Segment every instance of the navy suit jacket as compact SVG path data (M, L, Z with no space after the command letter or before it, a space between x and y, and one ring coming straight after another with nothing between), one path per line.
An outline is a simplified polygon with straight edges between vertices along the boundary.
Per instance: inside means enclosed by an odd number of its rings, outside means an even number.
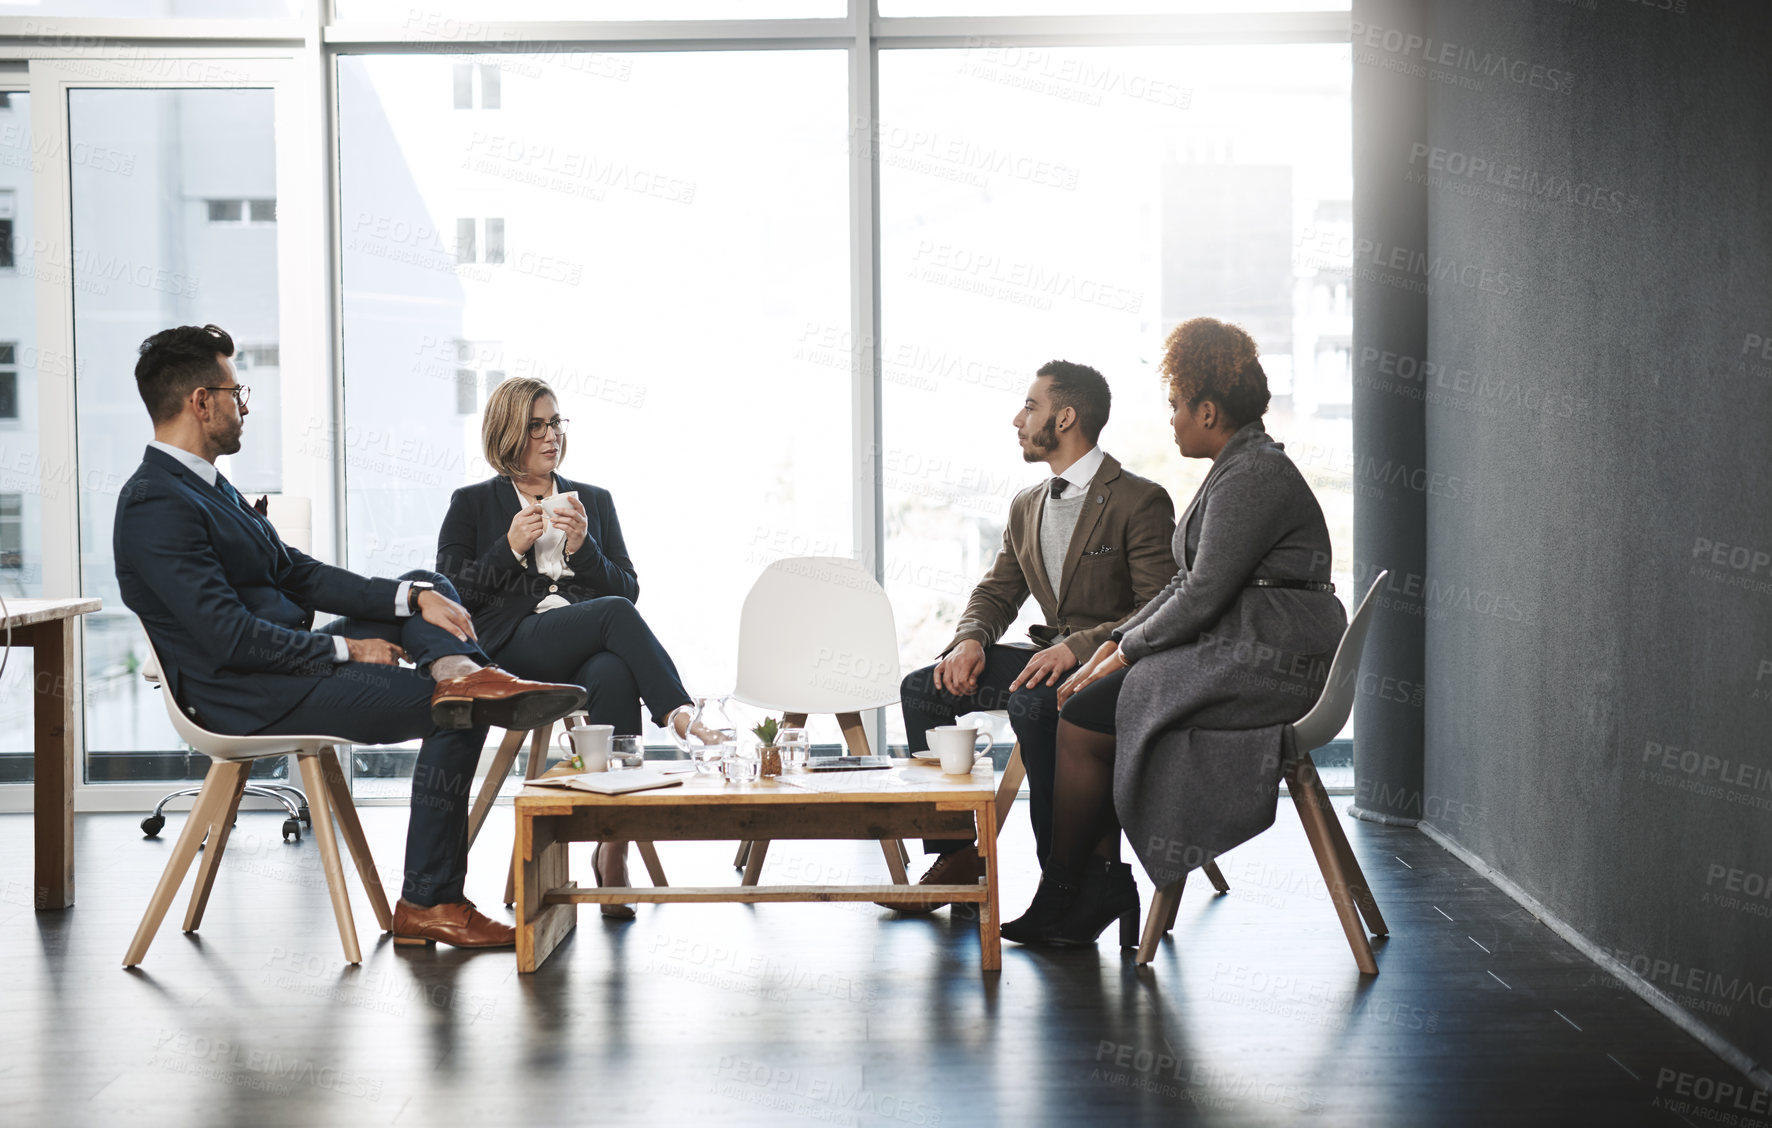
M436 569L454 583L465 607L472 613L482 649L495 658L521 622L551 593L573 603L609 595L637 601L639 589L635 569L628 554L609 491L555 475L557 492L576 491L588 517L588 534L580 549L565 560L573 574L554 581L538 571L533 548L519 561L506 538L521 504L509 478L502 476L456 490L440 531Z
M333 636L309 630L317 610L374 621L394 622L397 581L364 577L317 561L283 543L267 520L229 497L174 458L152 447L120 493L113 533L115 568L124 603L139 616L162 664L164 682L181 705L211 731L253 734L292 711L322 678L336 671Z

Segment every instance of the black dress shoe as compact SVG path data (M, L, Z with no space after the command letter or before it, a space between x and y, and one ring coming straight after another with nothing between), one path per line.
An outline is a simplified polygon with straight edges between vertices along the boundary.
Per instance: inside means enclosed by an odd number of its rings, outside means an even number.
M1023 916L1000 926L1002 938L1026 945L1079 946L1095 944L1102 931L1117 918L1120 922L1121 947L1137 947L1140 903L1138 891L1129 864L1091 860L1075 882L1048 875L1043 877L1033 901Z

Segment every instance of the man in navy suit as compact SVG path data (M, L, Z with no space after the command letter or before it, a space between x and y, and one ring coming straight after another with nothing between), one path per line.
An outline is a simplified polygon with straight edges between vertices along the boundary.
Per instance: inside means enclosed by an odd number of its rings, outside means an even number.
M486 664L470 617L446 577L418 570L395 580L363 577L314 560L286 544L215 467L216 457L239 452L250 389L237 383L229 334L210 324L166 329L143 342L134 375L156 433L141 465L121 491L114 526L115 565L123 601L139 616L160 660L166 691L206 729L240 735L324 733L371 745L424 738L415 768L403 891L394 916L395 943L447 943L460 947L499 947L514 943L513 929L479 914L465 896L468 790L489 725L525 729L560 719L585 701L580 687L520 680ZM313 631L313 614L321 610L346 616Z

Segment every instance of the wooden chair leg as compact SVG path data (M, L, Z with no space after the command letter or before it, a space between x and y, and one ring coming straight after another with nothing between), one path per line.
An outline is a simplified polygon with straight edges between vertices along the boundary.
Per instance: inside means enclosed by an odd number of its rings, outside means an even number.
M663 869L658 857L654 843L649 841L640 841L636 844L652 884L656 887L666 887L668 883Z
M378 924L383 932L391 932L393 920L389 904L350 793L336 749L328 748L319 753L320 768L325 780L330 809L346 843Z
M469 815L468 832L468 843L470 850L503 785L509 774L517 752L527 734L523 729L506 732L494 757Z
M865 727L858 712L836 714L849 754L857 756L867 756L872 754ZM907 869L909 854L900 839L883 839L879 841L885 855L889 871L895 884L909 884Z
M541 775L545 769L546 759L552 736L552 723L531 731L531 745L525 767L524 779L534 779ZM507 877L503 903L508 907L515 905L515 874L519 861L518 844L514 839L511 862L507 870Z
M1146 917L1145 925L1135 959L1136 964L1147 965L1152 961L1161 939L1171 922L1185 885L1186 877L1185 872L1181 879L1155 892Z
M1314 764L1307 754L1287 767L1284 776L1291 795L1357 964L1364 974L1378 975L1378 968L1349 887L1348 877L1333 846L1328 828L1327 797L1323 793Z
M354 965L361 963L361 956L341 858L333 827L332 807L322 769L317 756L309 754L298 757L309 802L314 837L318 843L334 912L347 962Z
M881 839L880 843L894 884L903 885L909 884L905 863L900 854L902 846L899 840L893 839Z
M217 808L225 803L249 767L249 762L213 762L142 919L127 951L123 963L125 967L135 967L141 963L196 854L198 848L215 817Z
M996 809L997 826L999 835L1007 821L1013 804L1025 779L1026 774L1019 742L1017 741L1006 764L1004 772L998 786L995 805Z
M1214 861L1207 861L1201 868L1218 893L1228 893L1229 885ZM1163 930L1164 935L1172 933L1179 910L1180 897L1178 892L1177 896L1169 900L1169 907Z
M741 885L754 886L758 883L770 844L769 840L760 840L752 842L744 874Z
M233 826L246 784L249 771L239 773L225 805L221 807L209 827L182 930L187 933L195 932L199 928L229 835Z
M1228 882L1222 874L1215 860L1209 860L1202 867L1203 871L1215 889L1219 893L1228 893L1230 888Z
M738 845L738 849L734 859L733 866L737 869L743 869L747 862L752 843L748 840L741 840Z
M1334 812L1330 798L1319 785L1316 790L1320 793L1325 811L1325 822L1333 848L1350 883L1349 890L1369 932L1375 936L1388 936L1388 929L1340 823Z

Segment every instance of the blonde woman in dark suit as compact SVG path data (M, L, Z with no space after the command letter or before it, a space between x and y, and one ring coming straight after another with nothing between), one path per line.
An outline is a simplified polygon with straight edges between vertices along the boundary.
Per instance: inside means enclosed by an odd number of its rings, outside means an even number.
M520 378L500 382L490 397L481 422L484 455L498 475L455 492L439 535L437 570L452 580L475 619L482 648L510 671L549 670L557 681L585 688L588 723L612 725L617 734L640 735L642 702L656 725L689 736L691 700L670 657L636 609L639 588L609 490L565 478L557 472L566 452L568 421L560 417L554 391L542 380ZM605 884L626 884L626 843L611 842L598 849L598 878ZM605 905L605 915L632 917L631 907Z

